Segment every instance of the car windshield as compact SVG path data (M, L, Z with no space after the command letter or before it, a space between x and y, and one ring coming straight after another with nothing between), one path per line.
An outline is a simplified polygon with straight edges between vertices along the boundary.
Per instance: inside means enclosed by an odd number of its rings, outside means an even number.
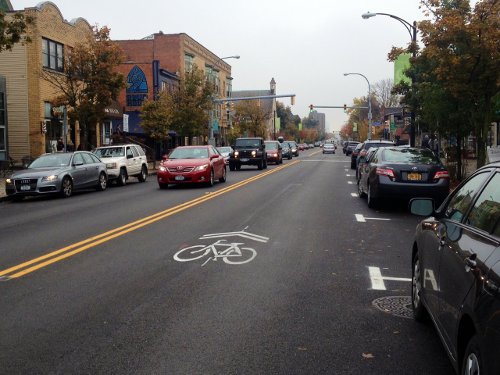
M237 141L236 139L235 147L259 147L261 143L260 144L260 140L256 139L238 139Z
M440 160L436 157L432 151L428 149L402 148L398 149L392 148L385 148L382 153L382 159L386 162L392 163L415 164L431 164L435 165L440 164Z
M195 159L208 158L208 152L207 148L177 148L173 150L169 156L169 159Z
M278 144L275 142L265 142L266 150L277 150L278 148Z
M46 168L61 167L68 166L71 160L72 154L68 153L63 153L61 154L55 154L45 155L41 156L32 162L29 166L29 168Z
M99 157L103 158L116 157L121 157L125 155L124 148L125 147L105 147L107 148L102 148L96 149L94 153Z
M231 147L220 147L218 148L217 148L220 153L229 153L233 150L232 149Z

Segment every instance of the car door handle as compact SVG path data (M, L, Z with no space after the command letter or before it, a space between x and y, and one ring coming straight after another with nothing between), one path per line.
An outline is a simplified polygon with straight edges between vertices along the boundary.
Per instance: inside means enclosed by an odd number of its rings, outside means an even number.
M472 270L476 269L477 265L476 258L477 258L477 254L472 254L472 255L464 259L465 264L466 272L468 272L471 270Z

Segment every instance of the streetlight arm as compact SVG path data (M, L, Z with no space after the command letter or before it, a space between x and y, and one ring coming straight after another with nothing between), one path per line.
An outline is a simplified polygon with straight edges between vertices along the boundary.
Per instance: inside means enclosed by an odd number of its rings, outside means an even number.
M401 23L402 23L409 33L412 41L415 42L416 40L416 21L412 24L409 22L397 16L391 14L385 13L379 13L381 12L373 13L368 12L363 14L362 15L362 19L366 19L379 15L387 16L397 20Z

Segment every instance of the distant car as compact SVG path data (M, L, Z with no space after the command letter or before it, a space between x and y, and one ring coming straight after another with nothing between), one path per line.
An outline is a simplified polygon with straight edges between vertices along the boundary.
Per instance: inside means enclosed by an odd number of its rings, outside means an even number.
M293 155L292 149L289 142L287 141L283 141L281 142L282 152L282 157L288 159L288 160L292 159Z
M360 142L354 141L350 141L346 143L345 148L345 152L344 152L346 156L349 156L356 147Z
M434 209L435 203L431 199L419 198L410 201L410 212L426 217L416 227L414 240L412 244L412 274L411 303L415 320L420 321L431 321L436 329L457 374L500 374L500 205L500 162L481 167L453 191L438 209Z
M230 154L234 151L231 147L225 146L221 146L223 147L217 147L217 149L224 158L226 166L227 165L229 164L229 160Z
M378 148L360 173L360 179L358 183L358 192L360 197L367 197L368 207L373 208L377 207L380 201L385 198L396 199L404 199L408 200L415 197L432 197L440 204L449 193L449 174L446 168L431 150L418 148L402 148L394 146Z
M6 179L6 194L16 200L21 200L27 196L54 194L58 194L62 197L66 198L71 196L74 190L85 189L95 189L101 191L105 190L107 186L107 178L106 165L97 156L92 153L84 151L75 151L77 152L56 153L44 154L36 159L25 169L14 172L10 178Z
M148 169L147 158L145 153L141 146L134 144L124 144L122 145L114 145L98 147L93 151L100 159L106 163L107 171L109 180L117 182L119 186L124 186L130 177L136 177L141 182L145 182L148 175Z
M282 149L282 144L277 141L265 141L265 148L267 156L267 162L269 163L282 164L283 162Z
M166 188L171 184L184 184L201 183L212 187L217 179L221 182L226 182L226 166L223 156L218 152L216 148L210 145L205 145L201 146L180 146L171 151L169 155L164 158L160 165L157 175L158 186L162 189Z
M351 155L351 169L356 169L359 162L359 158L366 155L368 149L372 148L383 147L395 146L394 142L387 140L375 140L367 140L362 143L358 145Z
M335 154L335 145L332 143L325 143L323 147L322 153L324 154L328 153Z
M321 143L318 141L317 140L314 144L314 147L321 147Z
M300 156L299 155L299 148L296 142L294 141L285 141L288 142L292 151L292 155L296 157Z

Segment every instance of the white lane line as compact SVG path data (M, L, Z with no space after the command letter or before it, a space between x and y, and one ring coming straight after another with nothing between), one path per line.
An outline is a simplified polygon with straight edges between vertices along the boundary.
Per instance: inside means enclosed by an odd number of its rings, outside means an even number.
M356 220L359 222L366 222L366 221L363 215L359 214L355 214Z
M353 181L348 181L348 184L352 185L353 183Z
M360 196L356 193L351 193L351 196L354 197L358 197Z
M378 218L368 217L364 217L364 215L360 214L355 214L356 220L359 222L366 222L366 220L372 220L387 221L391 221L391 219L387 218Z
M369 268L369 272L373 290L386 290L386 288L384 280L409 282L412 280L409 278L385 277L383 276L382 275L379 267L367 267Z

